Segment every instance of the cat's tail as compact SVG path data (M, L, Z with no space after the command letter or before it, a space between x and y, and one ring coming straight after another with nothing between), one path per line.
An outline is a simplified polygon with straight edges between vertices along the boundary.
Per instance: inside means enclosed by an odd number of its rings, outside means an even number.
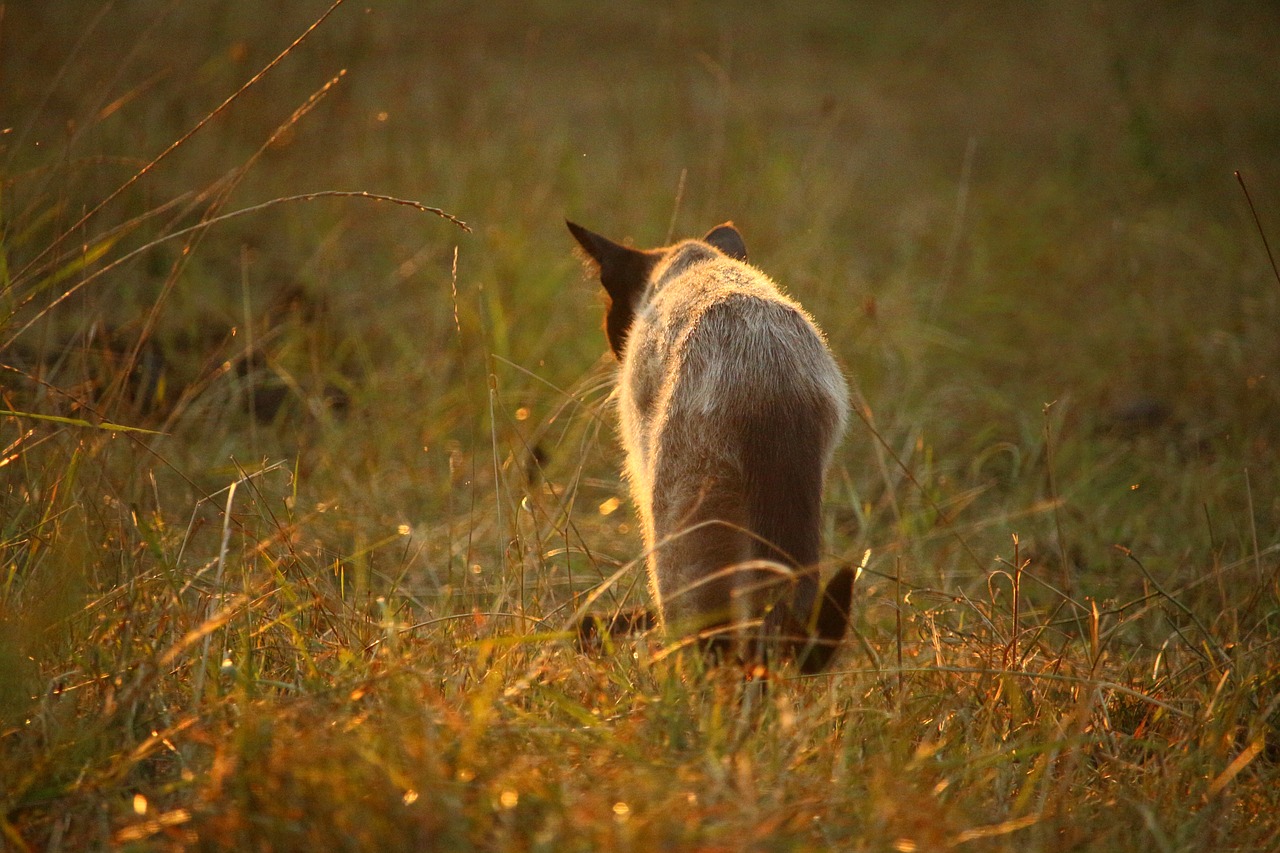
M808 640L796 656L796 663L803 674L817 673L826 668L840 645L847 631L852 605L852 596L855 573L852 568L846 567L839 570L821 591L815 604L807 629Z

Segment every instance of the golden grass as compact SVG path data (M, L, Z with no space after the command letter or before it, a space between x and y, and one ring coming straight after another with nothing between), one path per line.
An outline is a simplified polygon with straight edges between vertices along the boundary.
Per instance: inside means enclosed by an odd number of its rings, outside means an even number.
M813 3L787 13L713 5L289 3L267 15L233 3L0 5L0 790L0 849L1003 850L1270 850L1279 845L1280 479L1277 475L1280 291L1233 171L1244 174L1265 234L1277 238L1278 16L1268 5L1055 7ZM596 608L640 599L639 540L618 479L597 295L569 251L565 214L648 245L734 218L758 263L811 308L856 386L859 411L828 486L831 563L860 563L857 630L831 674L750 683L644 641L586 657L562 633L577 608L609 577Z

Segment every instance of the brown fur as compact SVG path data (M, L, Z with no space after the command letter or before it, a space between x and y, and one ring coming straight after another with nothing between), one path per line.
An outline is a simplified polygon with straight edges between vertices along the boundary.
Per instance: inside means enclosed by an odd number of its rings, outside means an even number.
M632 250L570 222L569 229L596 266L609 299L605 325L610 345L621 365L618 402L629 484L643 526L651 591L660 623L669 636L715 635L749 659L762 657L761 637L797 659L806 673L824 668L847 628L853 573L843 568L819 596L821 496L826 469L845 425L848 411L846 384L813 320L757 269L747 264L745 244L732 222L716 227L703 238L656 250Z

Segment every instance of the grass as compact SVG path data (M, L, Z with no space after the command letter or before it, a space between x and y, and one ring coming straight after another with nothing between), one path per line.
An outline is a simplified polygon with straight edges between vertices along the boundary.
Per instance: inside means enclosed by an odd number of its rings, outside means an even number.
M1278 14L1268 5L979 6L811 3L788 13L708 4L356 4L319 2L283 4L267 16L236 3L0 4L0 840L0 849L1007 850L1270 850L1280 845L1280 654L1279 285L1233 171L1243 173L1267 237L1280 242ZM855 637L824 677L777 675L767 688L664 650L654 637L585 657L562 632L591 595L598 610L643 598L639 538L619 480L598 294L572 255L563 217L649 245L735 219L756 262L812 310L850 376L859 409L827 489L829 563L862 563ZM348 194L384 195L457 216L471 231L430 212Z

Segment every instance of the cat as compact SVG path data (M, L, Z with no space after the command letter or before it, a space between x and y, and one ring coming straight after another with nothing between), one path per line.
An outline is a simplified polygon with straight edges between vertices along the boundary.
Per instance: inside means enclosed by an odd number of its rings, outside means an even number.
M848 567L837 572L823 590L819 583L822 490L826 471L848 418L848 395L846 383L814 321L761 271L748 264L744 241L731 221L716 227L703 237L648 251L626 247L571 222L565 222L599 277L608 298L604 330L621 370L616 393L629 487L642 524L650 589L658 624L668 638L699 637L722 652L732 650L742 662L766 661L775 648L807 674L826 668L848 628L854 574ZM579 630L600 631L609 623L589 616ZM650 625L655 613L621 620L626 624Z

